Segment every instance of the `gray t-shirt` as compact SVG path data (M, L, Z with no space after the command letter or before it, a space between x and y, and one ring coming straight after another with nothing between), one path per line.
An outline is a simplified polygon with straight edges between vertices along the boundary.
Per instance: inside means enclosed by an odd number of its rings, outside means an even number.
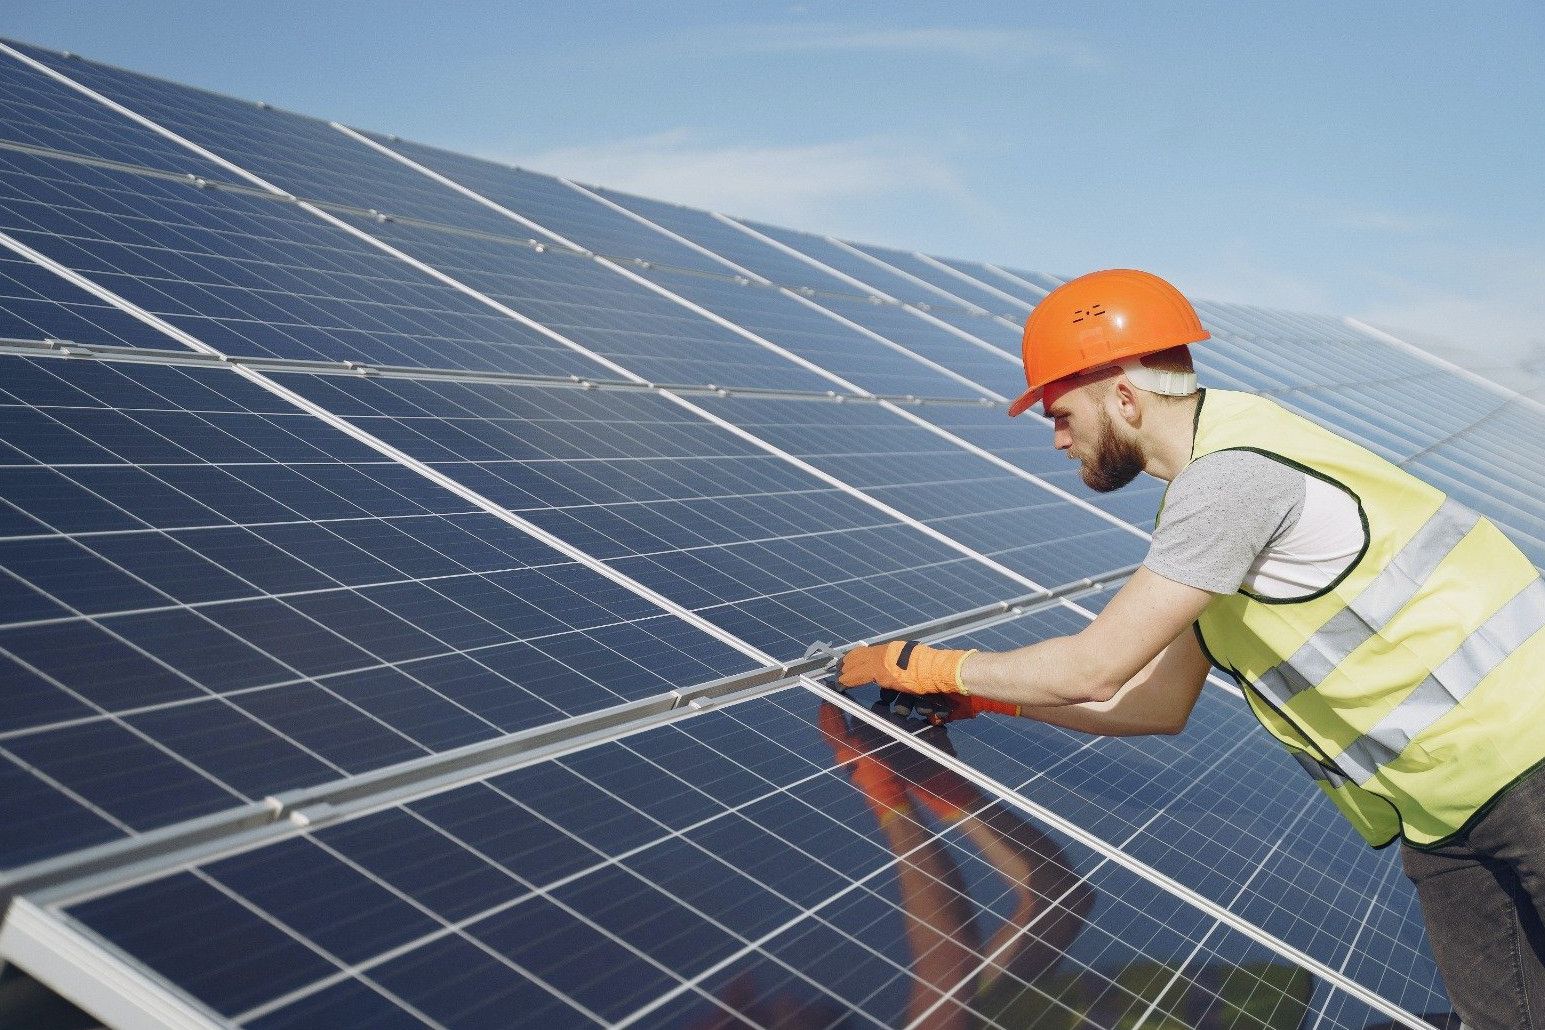
M1166 494L1161 521L1143 565L1167 579L1219 594L1236 593L1258 559L1274 541L1293 528L1303 510L1306 496L1306 474L1284 463L1254 452L1230 450L1207 454L1189 464L1175 479Z

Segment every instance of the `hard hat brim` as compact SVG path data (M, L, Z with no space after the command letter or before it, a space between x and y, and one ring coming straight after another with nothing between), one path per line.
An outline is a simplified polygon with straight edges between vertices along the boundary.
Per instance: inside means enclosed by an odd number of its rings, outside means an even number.
M1007 413L1008 417L1016 417L1041 400L1044 388L1038 387L1028 390L1009 405Z

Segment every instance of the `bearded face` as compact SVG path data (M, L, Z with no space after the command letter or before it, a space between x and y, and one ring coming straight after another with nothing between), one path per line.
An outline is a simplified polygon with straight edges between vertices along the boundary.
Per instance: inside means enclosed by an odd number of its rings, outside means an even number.
M1081 460L1080 476L1089 488L1098 492L1110 492L1129 484L1144 468L1144 460L1135 440L1120 438L1108 413L1099 409L1099 437L1092 455Z

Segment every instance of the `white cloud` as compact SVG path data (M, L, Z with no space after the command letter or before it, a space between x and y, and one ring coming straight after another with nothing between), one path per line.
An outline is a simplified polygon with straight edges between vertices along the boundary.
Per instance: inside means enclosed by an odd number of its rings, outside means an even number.
M822 231L837 231L844 206L887 195L943 195L962 203L967 194L946 157L918 144L887 137L871 137L820 143L781 145L716 144L689 130L681 129L606 143L563 147L520 156L499 156L522 166L649 197Z

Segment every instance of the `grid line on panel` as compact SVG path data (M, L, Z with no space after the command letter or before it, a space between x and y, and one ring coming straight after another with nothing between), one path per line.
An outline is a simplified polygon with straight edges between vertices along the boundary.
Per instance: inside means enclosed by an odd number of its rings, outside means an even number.
M1208 942L1219 929L1215 925L1198 941L1193 950L1177 967L1168 983L1157 993L1148 1008L1142 1013L1134 1024L1132 1030L1142 1030L1150 1016L1154 1015L1175 984L1182 978L1190 965L1205 948ZM1237 904L1282 845L1307 810L1303 809L1296 815L1242 883L1230 901L1230 905Z
M760 232L743 222L715 213L715 218L736 229L805 262L822 271L854 284L883 299L896 300L882 291L878 291L861 281ZM957 327L910 303L899 302L908 313L1011 364L1018 364L1018 360L1003 349Z
M1176 880L1130 856L1007 786L949 755L930 748L929 757L1011 804L1022 809L1092 850L1134 873L1313 973L1412 1030L1424 1030L1428 1025L1329 966L1245 920ZM831 702L899 741L906 734L864 707L840 695ZM805 676L806 688L818 691L823 688Z
M1144 540L1150 535L1140 528L1059 487L933 423L886 400L881 404L893 413L1020 478L1032 483ZM592 191L571 183L575 190L655 231L687 244L703 254L765 282L765 278L745 269L726 258ZM785 287L780 287L784 293L834 319L927 365L935 363L840 315ZM839 384L868 396L874 395L824 369L823 374ZM719 215L715 217L749 233L753 232ZM1050 422L1038 413L1032 412L1032 416L1048 426ZM973 382L976 388L997 397L995 393ZM785 249L778 241L768 241L774 246ZM946 369L949 375L962 378Z
M686 838L689 833L724 819L731 818L743 810L778 795L793 796L792 791L801 785L830 776L835 769L817 768L812 772L740 802L698 821L673 829L645 814L664 831L660 836L546 883L535 884L508 870L495 859L410 810L410 815L457 846L465 849L496 869L503 870L510 879L522 887L523 893L456 921L442 920L426 909L425 913L444 924L441 929L406 942L362 962L349 965L330 977L305 986L235 1017L237 1022L244 1022L305 997L353 975L365 972L448 934L456 933L536 897L544 898L623 947L667 972L671 972L555 897L556 892L608 868L622 868L625 861L668 842L684 840L694 848L699 846ZM745 946L725 960L701 974L706 977L723 966L757 950L764 943L834 902L907 857L901 855L888 865L877 870L811 909L804 909L787 924L771 931L762 939L750 940L660 885L654 887L675 903L743 942ZM313 843L352 867L362 876L394 894L401 896L397 890L323 842L312 839ZM491 789L563 834L569 833L545 815L526 806L500 786L489 783ZM679 995L689 984L683 984L624 1020L624 1024ZM624 800L582 774L574 773L625 806ZM824 988L784 963L779 962L792 973L824 992ZM948 833L946 828L915 847L913 852ZM769 886L769 890L796 908L802 908L798 903ZM819 858L789 842L790 847L819 862ZM840 768L858 760L863 755L857 755L833 768ZM706 746L728 760L734 759L711 745ZM871 948L870 952L887 961L885 956ZM410 898L402 897L416 907L423 908ZM69 903L77 903L81 898L72 898Z
M853 321L813 299L821 291L802 291L788 284L781 284L742 266L721 255L594 191L564 178L563 183L580 194L648 228L682 244L734 270L737 276L778 289L780 294L870 339L976 391L991 400L1006 401L1004 397L962 374L883 335ZM819 369L820 373L831 381L861 395L872 396L867 390L827 369ZM771 343L780 353L785 349ZM867 296L853 299L872 299Z
M773 659L723 631L633 579L432 468L261 373L239 364L233 366L237 373L393 461L403 465L485 511L532 536L610 580L622 586L764 664L773 664ZM78 284L196 350L219 355L196 338L61 265L0 233L1 242Z

